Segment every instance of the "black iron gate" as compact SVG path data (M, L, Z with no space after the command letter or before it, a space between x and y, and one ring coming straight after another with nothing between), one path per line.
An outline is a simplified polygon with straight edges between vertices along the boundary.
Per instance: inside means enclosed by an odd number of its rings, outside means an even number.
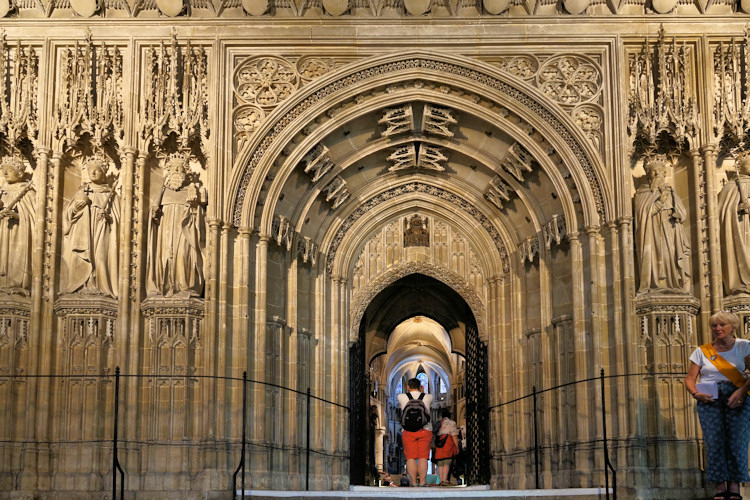
M487 347L479 338L476 324L467 325L466 334L466 385L467 423L468 475L467 480L469 484L488 484L490 475L489 464L489 431L488 398L487 394L488 386L488 370Z
M361 330L357 340L351 347L349 353L350 407L349 431L350 435L350 484L364 485L368 466L367 450L370 448L367 442L368 430L368 413L367 409L368 397L368 379L365 364L365 336ZM364 317L360 325L365 325Z

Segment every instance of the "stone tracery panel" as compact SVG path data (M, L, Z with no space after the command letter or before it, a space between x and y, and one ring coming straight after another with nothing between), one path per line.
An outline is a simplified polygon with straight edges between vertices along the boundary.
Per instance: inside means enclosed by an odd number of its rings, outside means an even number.
M341 225L329 248L326 258L327 273L331 274L339 245L348 231L359 219L372 211L376 206L393 198L408 193L425 193L451 203L476 219L494 242L503 265L503 269L506 273L510 271L507 250L498 231L486 217L470 203L454 194L437 187L415 182L386 191L360 204L357 208Z

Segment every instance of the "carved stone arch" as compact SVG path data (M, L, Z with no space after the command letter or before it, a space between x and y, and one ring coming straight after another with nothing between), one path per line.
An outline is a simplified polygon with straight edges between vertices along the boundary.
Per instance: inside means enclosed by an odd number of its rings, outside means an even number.
M417 78L451 81L460 80L469 92L485 95L516 113L542 132L548 134L553 146L558 147L564 163L573 175L582 193L581 201L585 205L583 225L596 225L611 218L613 212L612 195L607 186L605 170L597 151L566 112L538 90L514 75L500 71L486 63L450 55L418 51L380 56L355 63L323 77L318 81L302 89L279 106L259 129L258 134L248 148L238 156L230 189L227 219L239 228L252 223L252 217L265 175L275 156L293 136L311 120L318 117L339 100L356 95L369 82L381 83L390 77L394 81ZM254 193L248 192L251 186L255 187Z
M366 287L352 299L350 338L350 344L356 342L360 329L360 325L366 309L372 300L383 290L400 279L413 274L422 274L433 278L443 283L458 293L470 307L476 321L480 339L486 342L488 337L485 320L485 306L481 299L471 285L458 275L447 269L440 267L428 262L411 262L390 268L369 282Z

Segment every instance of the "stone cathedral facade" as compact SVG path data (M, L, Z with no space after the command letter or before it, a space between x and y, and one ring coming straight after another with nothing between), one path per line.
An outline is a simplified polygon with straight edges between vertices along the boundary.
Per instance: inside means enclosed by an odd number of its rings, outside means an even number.
M743 0L0 0L0 451L0 498L98 498L112 490L115 425L125 489L139 499L227 497L246 435L246 487L261 489L342 489L364 480L369 460L362 445L369 405L381 408L392 394L383 359L390 333L401 321L420 314L442 324L463 367L450 372L450 386L463 388L453 405L466 409L475 481L511 489L534 487L532 402L498 406L541 389L572 383L539 398L542 487L591 487L604 485L602 402L597 384L572 384L605 373L606 428L619 493L628 498L696 498L703 494L702 444L693 401L682 385L690 351L710 338L707 318L716 310L729 309L743 317L742 337L750 336L750 4Z

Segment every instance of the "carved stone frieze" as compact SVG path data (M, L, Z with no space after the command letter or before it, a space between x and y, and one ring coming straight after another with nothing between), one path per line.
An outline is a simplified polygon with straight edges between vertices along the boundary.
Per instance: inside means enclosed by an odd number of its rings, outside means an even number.
M636 297L635 305L641 328L641 344L645 348L643 361L645 369L652 371L681 373L685 371L685 362L692 347L696 342L696 319L700 306L700 302L697 298L683 295L665 294L652 294L648 296L640 296Z
M360 71L328 84L293 107L280 119L258 144L244 169L233 204L233 224L240 227L244 203L249 183L255 169L265 155L271 145L287 127L303 112L333 94L361 83L376 76L380 77L393 72L423 68L430 71L438 71L444 74L475 80L506 95L551 126L569 147L578 166L584 173L591 189L599 216L604 217L604 204L600 182L595 172L591 159L562 122L542 104L518 88L472 68L427 58L416 58L387 63ZM509 117L507 109L499 107L498 112L505 111L503 117Z
M435 186L414 182L388 190L358 205L357 209L348 216L341 225L330 246L326 256L326 267L328 274L332 272L338 248L347 232L360 218L373 211L376 206L389 200L407 193L424 193L448 202L472 216L488 234L495 244L503 264L503 269L506 273L510 271L508 255L505 245L499 232L484 214L477 209L473 204L454 194Z
M541 65L537 57L530 55L513 55L499 58L496 63L501 69L523 79L532 79L537 73Z
M484 304L476 290L458 275L444 268L436 266L428 262L409 262L391 268L379 275L369 283L352 298L351 317L351 329L350 342L356 341L357 332L365 310L377 294L391 284L406 276L413 274L422 274L435 278L455 290L469 305L476 319L480 337L486 338L485 313Z

